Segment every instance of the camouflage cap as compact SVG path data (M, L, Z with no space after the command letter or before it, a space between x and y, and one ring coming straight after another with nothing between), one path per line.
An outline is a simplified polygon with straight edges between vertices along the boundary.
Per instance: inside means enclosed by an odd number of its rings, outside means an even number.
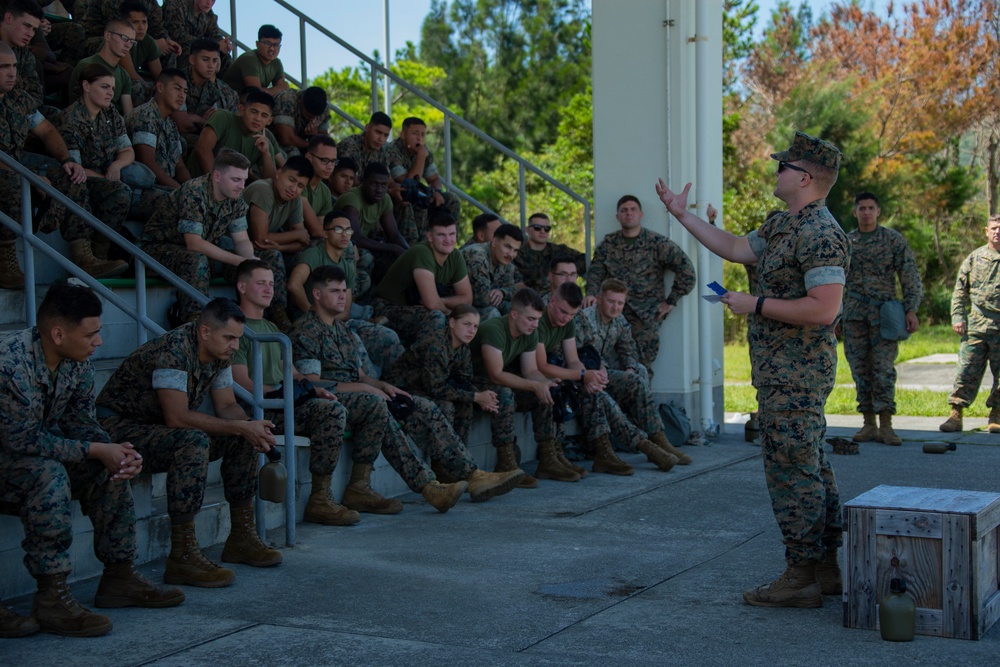
M792 162L800 160L805 160L835 170L839 169L842 154L832 143L813 137L802 132L796 132L794 140L790 148L782 152L771 154L772 159L784 162Z

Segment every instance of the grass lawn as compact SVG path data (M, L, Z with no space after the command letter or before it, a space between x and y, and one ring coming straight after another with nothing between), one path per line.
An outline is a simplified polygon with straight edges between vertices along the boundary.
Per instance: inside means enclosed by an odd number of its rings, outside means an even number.
M725 410L729 412L748 412L756 409L756 390L750 385L751 373L747 344L743 342L725 346L724 359L726 384L725 391ZM949 325L936 325L929 327L923 327L907 340L900 343L897 363L938 353L957 353L959 339ZM947 402L948 392L896 389L897 412L902 415L931 416L947 417L949 409ZM843 352L843 346L838 344L838 360L836 385L827 401L826 412L830 414L856 414L856 399L853 385L853 379ZM987 417L989 411L980 399L965 414L972 417Z

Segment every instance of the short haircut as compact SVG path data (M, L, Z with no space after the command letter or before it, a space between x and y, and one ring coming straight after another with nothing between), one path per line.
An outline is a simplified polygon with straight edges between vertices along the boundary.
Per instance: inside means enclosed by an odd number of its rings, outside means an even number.
M269 24L263 24L258 31L257 39L261 40L266 38L271 39L282 39L282 33L276 26Z
M349 224L350 219L347 215L344 209L337 209L331 211L325 215L323 223L324 230L332 228L334 225L331 223L335 220L347 220Z
M194 55L195 54L204 51L208 51L221 52L220 44L216 41L209 38L202 37L192 41L190 48L190 54Z
M248 170L251 165L249 159L239 152L230 148L221 148L216 155L213 164L212 171L221 171L228 168L236 168Z
M357 162L353 158L347 157L342 158L338 158L338 163L334 169L334 173L341 171L349 170L357 173L358 169Z
M527 307L542 313L545 309L545 304L538 292L531 288L526 287L515 292L511 301L511 309L522 313Z
M275 105L275 101L273 97L259 88L255 87L249 87L244 92L244 98L243 105L248 106L252 104L263 104L273 111Z
M854 196L855 204L857 204L864 200L873 200L877 206L881 206L878 198L875 194L865 191Z
M126 0L122 2L119 8L120 17L127 20L129 15L134 12L143 14L143 15L148 17L149 12L145 4L140 0Z
M477 316L480 316L478 309L470 304L461 303L454 306L448 316L448 319L456 320L466 315L473 314Z
M24 15L30 15L42 21L44 13L40 5L34 0L11 0L5 4L4 13L10 13L14 19Z
M439 207L428 212L427 221L427 225L428 231L435 227L446 227L456 225L457 221L453 215L445 208Z
M81 69L76 88L76 92L82 96L84 82L89 83L93 83L98 79L106 77L114 78L114 73L106 65L99 63L91 63L86 65Z
M272 268L266 261L256 258L253 258L245 260L238 265L236 271L236 283L243 282L249 279L255 270L265 270L273 272Z
M472 229L474 234L481 231L484 232L488 229L489 224L494 221L499 221L499 217L495 214L486 212L478 215L472 220Z
M549 216L543 212L536 212L532 214L528 217L529 224L531 220L537 218L547 220L549 220Z
M75 326L80 324L84 319L91 317L100 317L103 311L103 306L99 298L89 287L64 281L60 281L51 285L36 313L39 326L49 326L61 321Z
M372 176L389 176L389 169L383 162L370 162L365 168L362 176L362 180L366 180Z
M368 125L376 125L385 126L391 129L393 125L391 117L387 114L383 112L375 112L371 115Z
M342 268L332 265L326 265L315 268L311 273L308 280L310 293L314 289L320 288L331 282L346 282L347 278L346 274Z
M509 224L503 224L497 228L494 234L494 239L511 238L516 241L523 242L523 233L519 227L508 223Z
M109 20L104 29L104 32L119 32L122 30L127 29L134 32L134 29L128 21L122 18L114 18Z
M316 174L311 162L303 155L295 155L288 158L284 165L278 171L283 171L290 170L295 172L300 176L310 179Z
M414 125L418 125L422 126L426 128L426 123L421 119L417 117L407 117L402 124L402 130L405 131L410 127Z
M993 214L989 216L987 223L988 224L996 222L1000 222L1000 214Z
M164 68L156 79L156 83L166 83L170 80L176 78L182 79L186 82L188 79L187 75L183 70L176 68Z
M807 160L803 160L803 167L811 175L812 181L819 193L825 196L829 194L838 179L839 173L839 168L835 169L813 162Z
M600 293L610 292L628 295L628 286L622 281L615 278L610 278L602 282L600 286Z
M571 308L578 308L582 305L583 297L583 293L579 286L572 282L565 282L558 287L555 293L559 298L567 303Z
M328 99L326 91L322 88L313 86L303 90L301 98L303 107L305 111L314 116L319 115L327 111L328 105Z
M317 134L309 139L307 146L307 152L312 150L320 146L325 146L335 148L337 147L337 143L333 138L326 134Z
M572 264L576 268L576 264L575 260L565 253L560 253L553 256L550 260L548 269L553 272L556 270L559 264Z
M218 297L209 301L204 307L198 317L196 327L207 326L213 330L226 326L232 319L244 325L247 319L239 306L233 299L222 297Z
M616 212L620 209L622 205L628 202L635 202L641 211L642 207L641 203L637 197L633 195L628 194L621 197L618 201L616 205Z

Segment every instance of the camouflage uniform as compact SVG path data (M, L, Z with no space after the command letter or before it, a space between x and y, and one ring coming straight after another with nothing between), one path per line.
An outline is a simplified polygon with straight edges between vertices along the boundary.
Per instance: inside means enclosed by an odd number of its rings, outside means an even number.
M208 38L218 42L224 36L218 25L218 16L211 10L195 16L192 0L164 0L162 10L164 25L165 29L172 39L182 46L182 53L177 57L179 63L187 63L191 45L194 40L201 38ZM229 58L223 52L222 58Z
M124 119L113 105L101 110L96 119L92 119L82 101L77 101L55 116L52 121L59 131L66 144L71 159L89 169L103 174L115 159L119 150L131 147ZM89 206L83 206L115 231L120 230L131 206L132 189L120 180L114 181L101 177L89 177L81 187ZM90 239L92 234L92 229L76 216L65 216L61 226L63 238L69 242L79 239Z
M836 480L823 448L826 425L823 407L835 381L837 356L834 326L798 326L760 316L750 315L748 324L753 384L758 389L759 417L766 479L776 520L782 533L787 563L794 566L823 560L826 552L842 545L842 521ZM802 208L797 214L783 213L774 216L746 238L757 259L757 294L767 298L796 299L805 297L811 288L827 284L845 284L851 244L821 198Z
M624 281L629 289L624 315L631 327L633 336L638 347L640 361L649 369L657 357L660 343L659 333L660 323L656 319L657 310L663 300L673 306L694 288L695 272L690 260L679 246L662 235L643 228L635 239L626 239L620 231L608 234L595 249L587 276L586 295L596 297L604 280L614 277ZM664 273L671 270L674 274L671 292L664 298Z
M540 294L548 294L550 290L550 282L548 275L552 258L561 255L569 256L575 264L579 275L584 275L586 271L586 258L584 254L563 244L549 242L542 251L536 251L531 248L529 243L525 242L518 252L513 263L517 271L516 280L534 289Z
M338 391L336 387L331 387L348 411L346 427L352 431L352 440L356 448L381 450L390 464L413 491L418 492L435 477L429 467L416 455L412 444L395 419L391 417L385 399L370 393ZM335 320L333 325L326 325L313 310L295 322L288 334L292 342L295 367L304 375L316 375L326 382L359 382L362 350L363 346L342 321Z
M354 160L358 167L356 174L360 178L368 164L375 162L380 162L388 167L389 159L388 144L374 151L368 151L365 147L363 134L354 134L340 141L337 146L338 154L338 159L350 158Z
M105 28L109 21L119 18L121 1L117 0L89 0L85 14L82 21L86 36L85 45L87 54L93 54L100 50L103 44L103 37ZM154 39L164 38L168 36L164 25L162 9L157 0L142 0L146 6L148 23L148 35Z
M307 140L316 134L328 134L330 119L329 111L326 112L322 120L318 123L316 132L307 136L305 129L308 123L303 116L301 108L301 97L305 90L294 90L290 89L281 92L275 98L273 125L285 125L293 127L296 135L303 139ZM300 154L299 149L291 146L281 146L288 156Z
M478 309L483 321L509 313L511 300L515 291L515 268L513 264L505 265L494 265L490 243L471 245L460 250L466 262L468 274L473 291L472 305ZM499 289L504 293L504 299L498 307L492 306L489 297L492 289Z
M405 202L395 207L394 212L400 231L410 244L415 243L424 238L427 231L427 221L428 209L416 207ZM408 151L402 138L399 137L386 145L391 179L396 180L408 173L416 160L416 154ZM450 192L441 192L444 201L443 206L456 220L460 220L460 200ZM421 177L428 184L435 175L440 176L432 154L428 152L424 162L424 167Z
M215 81L206 81L200 86L195 84L190 65L184 69L188 77L188 92L184 108L187 112L201 116L210 108L214 108L229 111L233 113L238 113L239 101L239 95L234 89L218 77Z
M215 202L211 177L207 175L189 180L165 199L163 205L146 224L138 242L142 248L187 283L207 296L211 276L210 263L205 255L187 250L183 236L186 233L198 234L211 244L219 245L225 235L247 230L247 203L241 198ZM180 317L188 320L200 311L200 305L180 293ZM258 251L257 256L262 258L263 253Z
M29 46L12 46L17 62L17 77L14 90L19 90L27 94L34 103L35 110L43 102L44 92L43 85L38 73L36 58Z
M845 290L843 322L844 351L856 385L858 412L869 413L897 412L894 397L896 374L894 363L898 352L898 342L881 339L879 307L883 301L895 299L897 274L902 288L904 309L916 311L923 297L923 288L912 251L904 237L896 231L879 225L871 234L863 234L857 229L848 234L852 249L850 269Z
M70 551L73 535L71 499L80 499L82 513L90 517L94 530L93 546L96 557L105 565L133 562L137 555L134 508L129 482L111 480L105 465L87 458L91 442L111 441L96 419L94 409L94 375L91 363L63 360L53 375L46 365L39 332L34 328L5 334L0 339L0 363L5 381L0 397L0 507L19 513L24 530L24 564L32 576L67 574L73 569Z
M166 171L171 178L175 177L177 164L183 154L183 144L175 122L169 117L163 118L155 99L133 109L125 118L125 124L133 145L145 145L154 149L157 164Z
M112 375L96 400L101 422L114 441L131 442L142 456L145 470L154 473L167 472L167 494L168 512L171 517L197 513L202 506L209 462L222 458L221 472L225 496L230 505L241 506L251 501L256 491L258 455L250 443L238 437L211 435L196 429L171 428L165 425L163 412L157 393L162 388L186 393L188 410L197 411L211 391L229 388L233 385L231 359L199 362L196 324L192 322L181 326L141 346L126 358Z
M998 376L1000 372L1000 345L997 341L1000 334L1000 281L997 276L1000 271L1000 253L985 244L971 253L962 264L956 280L951 307L951 324L967 323L967 332L962 341L959 352L960 360L953 391L949 398L949 403L954 406L968 407L976 398L988 360L993 377L993 383L986 405L991 408L1000 407L1000 395L998 391Z

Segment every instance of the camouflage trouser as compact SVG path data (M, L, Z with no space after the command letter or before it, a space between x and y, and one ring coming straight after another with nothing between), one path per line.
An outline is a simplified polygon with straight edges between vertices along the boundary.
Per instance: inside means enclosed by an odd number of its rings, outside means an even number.
M863 320L847 320L843 322L844 352L852 373L856 386L858 412L871 412L880 413L884 411L897 412L894 397L896 377L895 361L898 351L898 341L883 340L880 331L880 323L876 318L875 322Z
M144 223L149 220L160 206L164 204L166 199L170 195L171 190L159 187L154 187L136 191L139 195L138 203L133 202L133 209L136 218Z
M191 251L182 246L164 243L145 243L141 248L184 281L203 294L207 295L212 275L211 264L208 258L203 254ZM178 293L179 315L182 320L189 321L201 311L201 305L191 299L182 293Z
M88 176L86 183L73 188L82 188L82 200L78 200L73 194L66 193L75 201L115 231L120 230L131 206L132 192L130 187L121 181L114 181L104 178ZM77 216L68 214L62 205L53 202L45 217L56 215L53 211L60 209L65 212L61 219L57 218L62 236L68 242L81 239L92 239L93 229ZM65 192L52 177L56 174L65 174L61 169L47 174L55 187ZM68 176L64 180L69 183Z
M465 443L454 430L451 423L437 406L433 400L418 396L413 397L416 408L400 425L412 442L421 443L421 447L433 461L442 463L457 479L466 479L477 466Z
M410 245L425 240L428 229L427 223L429 210L425 208L418 208L406 203L394 206L394 216L397 222L397 226L401 234ZM444 200L443 206L457 222L460 218L460 199L450 192L442 193Z
M104 564L133 562L137 555L134 508L130 485L124 481L110 481L108 471L99 462L63 463L50 459L4 452L0 457L0 502L15 505L19 512L25 535L22 546L25 553L23 562L31 575L68 574L73 569L70 551L73 535L71 499L79 499L82 513L89 517L94 528L93 546L96 557Z
M387 326L396 331L403 343L410 345L423 338L428 337L446 326L446 316L441 311L428 309L421 305L409 306L400 306L380 298L375 298L372 303L376 316L383 316L388 319Z
M380 378L382 369L387 368L402 355L405 350L397 333L390 328L365 321L352 319L348 321L349 328L358 335L364 345L374 369L364 369L366 374L374 378Z
M991 408L1000 407L1000 395L998 395L998 374L1000 374L1000 344L997 331L970 331L962 340L959 351L959 364L952 394L949 398L949 405L968 407L976 398L988 362L993 378L991 390L985 405Z
M629 419L639 430L644 431L647 435L664 430L660 417L648 383L648 375L642 366L640 370L634 373L614 370L608 370L609 382L605 390L614 400L619 407L623 408Z
M347 427L352 433L354 463L370 463L376 458L379 449L411 490L418 492L435 477L431 470L416 454L412 443L389 412L386 401L378 395L362 392L338 392L337 396L347 409ZM369 460L358 457L366 455L374 453Z
M45 232L53 231L58 228L67 242L81 238L91 239L92 229L74 216L68 220L67 208L53 199L45 215L40 221L38 231ZM62 168L46 168L46 158L25 159L25 166L46 177L55 188L86 210L91 211L85 184L73 184ZM0 209L17 222L21 220L20 204L20 177L12 171L0 168ZM0 231L0 241L12 241L18 235L4 227ZM116 225L113 220L106 220L97 215L116 230L120 228L121 220Z
M309 472L314 475L328 476L332 474L339 460L347 416L347 409L337 401L316 398L294 407L294 420L295 434L308 437L310 442ZM277 433L284 432L284 410L266 410L264 416L275 424ZM371 460L378 456L376 449ZM279 437L278 442L283 443Z
M246 441L234 436L211 436L201 430L171 428L164 425L137 423L115 415L99 420L109 434L112 442L131 442L143 458L143 471L154 473L167 473L167 497L168 513L171 517L197 513L202 505L210 461L222 459L221 474L226 500L232 505L245 504L253 499L257 487L258 458L256 450Z
M494 414L490 414L492 443L496 447L513 444L516 440L514 429L515 400L513 390L508 387L492 384L487 377L476 377L473 381L474 385L484 391L493 391L498 397L498 411ZM469 413L469 422L464 431L459 428L456 417L453 421L456 425L456 430L465 442L467 442L472 419L473 409L470 404ZM444 401L439 401L437 405L441 406Z
M67 63L74 63L93 54L97 51L88 51L86 47L87 43L86 33L81 22L76 20L52 22L52 31L45 38L50 48L60 54L60 61ZM80 11L80 16L84 15Z
M276 307L287 308L288 301L286 271L286 266L284 257L280 251L274 250L264 250L254 249L255 256L267 263L272 270L274 275L274 291L271 306ZM236 267L231 267L232 275L231 282L235 283L235 271Z
M658 355L660 344L660 329L661 323L653 320L646 320L638 317L629 309L625 309L624 313L631 328L632 335L636 344L639 361L648 369L651 377L653 363Z
M627 446L630 451L637 451L638 445L645 439L647 434L638 429L625 415L619 406L606 391L601 391L594 394L580 393L581 425L584 431L586 443L592 443L603 436L614 437L617 441Z
M556 426L553 420L552 406L539 401L535 393L531 391L513 390L515 410L522 412L530 411L532 416L532 424L534 439L538 442L556 439Z
M352 298L355 303L366 304L371 301L372 275L374 271L374 257L368 250L355 247L357 253L356 273L356 282L355 287L352 292Z
M501 317L505 313L501 313L501 310L493 306L486 306L484 307L476 307L481 317L481 322L484 322L488 320ZM506 311L509 313L509 305L508 303Z
M758 391L760 432L766 480L775 517L782 534L787 564L794 565L823 560L826 551L838 548L842 543L842 522L839 495L835 476L824 451L823 440L826 430L826 420L821 408L797 409L797 405L814 405L813 396L800 401L784 387L761 387Z

